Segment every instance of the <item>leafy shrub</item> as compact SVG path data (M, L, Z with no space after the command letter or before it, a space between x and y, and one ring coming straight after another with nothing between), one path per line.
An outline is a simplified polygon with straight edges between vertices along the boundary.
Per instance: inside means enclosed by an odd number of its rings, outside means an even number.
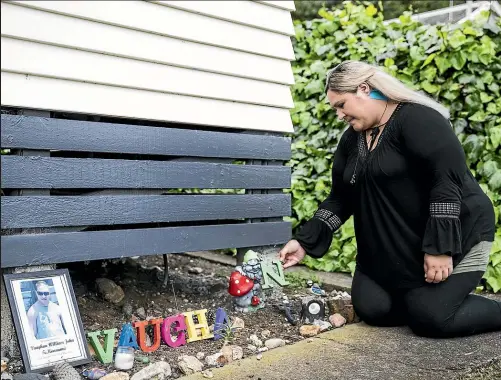
M385 70L417 90L423 91L450 108L454 129L465 150L468 165L495 207L497 231L488 269L484 277L488 287L496 292L501 289L501 111L500 85L501 81L501 22L486 11L475 20L455 25L429 26L412 20L408 12L399 17L400 23L384 24L381 12L372 5L355 5L347 1L343 8L330 11L323 9L319 10L320 19L308 21L295 21L296 37L294 44L296 59L292 66L296 82L292 89L296 107L290 112L297 132L293 145L293 156L289 164L293 171L292 185L293 211L291 220L294 228L311 217L321 201L327 197L331 183L330 172L333 154L346 125L337 120L323 93L326 70L347 59L360 60L384 66ZM317 260L307 257L304 262L307 266L326 271L354 272L356 249L353 222L351 218L335 235L329 251L323 258Z

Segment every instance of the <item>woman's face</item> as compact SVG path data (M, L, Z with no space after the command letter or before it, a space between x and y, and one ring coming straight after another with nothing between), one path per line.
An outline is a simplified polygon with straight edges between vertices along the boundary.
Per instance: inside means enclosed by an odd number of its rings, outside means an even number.
M355 131L359 132L365 130L374 126L378 121L378 110L376 102L368 96L370 89L368 85L363 84L359 86L357 93L340 93L328 90L327 97L332 108L336 111L338 118L350 124Z

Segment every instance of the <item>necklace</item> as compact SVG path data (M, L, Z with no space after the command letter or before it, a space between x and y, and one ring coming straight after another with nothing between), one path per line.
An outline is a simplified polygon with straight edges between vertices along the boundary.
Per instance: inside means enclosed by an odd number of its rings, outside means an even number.
M388 102L387 100L385 107L385 108L376 126L372 128L370 135L371 141L370 139L369 152L373 151L373 147L377 137L378 136L380 131L380 127L383 127L387 122L380 124L380 123L386 112L388 106Z
M380 124L381 121L387 109L388 105L388 101L386 101L385 109L384 110L376 126L370 129L372 129L370 136L371 138L369 149L369 153L372 151L375 140L378 135L380 131L380 127L386 125L388 121L384 123ZM355 163L355 167L353 172L352 177L350 180L350 185L354 185L356 181L356 175L358 163L360 155L360 152L357 156L356 162ZM366 144L365 140L363 144ZM366 132L365 130L365 134L366 136Z

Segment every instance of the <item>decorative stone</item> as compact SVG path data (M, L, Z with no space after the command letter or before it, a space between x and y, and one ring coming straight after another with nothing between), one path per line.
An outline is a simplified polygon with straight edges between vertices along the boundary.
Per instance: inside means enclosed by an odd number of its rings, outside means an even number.
M144 364L146 364L150 363L150 359L148 357L144 356L136 356L135 360Z
M6 372L2 372L0 378L2 380L13 380L13 379L12 375Z
M1 372L3 372L7 369L7 365L9 361L9 359L5 357L2 357L1 360Z
M115 328L102 331L101 330L87 333L88 338L90 339L90 343L98 359L101 363L106 364L111 363L113 359L113 349L115 337L117 331L116 327ZM101 334L105 334L104 344L104 348L101 344L98 338Z
M100 378L100 380L129 380L129 374L125 372L114 372Z
M213 378L214 376L214 375L211 370L207 369L207 370L202 371L202 374L204 378Z
M224 346L221 350L222 355L226 358L228 363L230 363L235 360L239 360L243 358L243 350L240 346L232 345L226 345L228 346Z
M146 319L146 313L144 308L142 307L141 307L137 309L135 314L139 317L138 318L143 320Z
M260 352L256 357L257 360L261 360L262 359L262 355Z
M245 324L244 320L238 317L233 317L231 320L231 326L233 331L233 329L237 330L240 329L244 329L245 325Z
M247 349L253 352L257 351L257 347L253 345L249 344L247 347Z
M299 331L301 336L306 337L312 337L317 335L320 331L320 326L312 325L305 325L301 326Z
M311 280L307 280L307 286L309 287L313 286L313 281Z
M342 327L345 323L346 325L346 320L341 314L338 313L331 315L329 318L330 323L335 327L337 328Z
M217 353L212 355L206 356L205 361L208 366L213 367L218 365L219 364L218 359L222 356L223 356L221 352L219 352Z
M182 373L186 375L189 375L197 372L201 372L203 368L203 364L195 357L194 356L182 355L178 364L178 366Z
M320 332L322 332L326 331L330 328L332 327L331 323L321 320L315 320L313 324L320 327Z
M167 362L163 361L159 361L149 365L133 375L130 380L148 380L156 376L163 378L171 376L172 370L171 372L171 367Z
M329 313L332 315L337 313L342 315L345 318L347 323L355 323L360 321L359 317L357 316L351 303L351 298L346 298L346 296L341 295L337 295L337 296L327 299L327 305L329 309ZM349 297L347 293L345 294Z
M133 312L133 308L131 304L129 303L125 303L122 308L122 312L124 313L125 317L129 318L131 317Z
M83 376L91 380L95 380L100 379L105 376L107 375L107 373L104 369L96 368L93 368L89 369L85 369L82 373Z
M263 342L256 336L258 335L252 334L248 339L249 343L257 347L259 347L263 346Z
M203 360L205 357L205 353L203 352L199 352L196 354L196 358L199 360Z
M270 330L263 330L261 333L262 338L264 339L268 339L271 334Z
M285 346L285 342L283 339L275 338L273 339L269 339L265 341L265 346L269 349L273 349L278 347Z
M203 269L199 267L189 267L188 270L189 273L194 274L201 274L203 271Z
M260 347L258 350L259 353L265 352L269 350L268 347Z
M124 299L125 295L121 287L111 280L106 278L97 278L96 283L97 289L100 294L106 301L116 304L120 303Z

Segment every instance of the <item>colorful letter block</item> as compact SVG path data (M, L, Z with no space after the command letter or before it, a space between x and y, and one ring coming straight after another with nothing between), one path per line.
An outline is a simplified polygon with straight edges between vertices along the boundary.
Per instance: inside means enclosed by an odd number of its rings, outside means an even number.
M213 338L214 335L210 333L210 332L206 317L206 309L182 313L185 317L185 321L188 334L187 344L192 342L205 339ZM193 315L196 315L198 320L198 324L194 324ZM200 335L198 334L200 331Z
M168 346L173 348L181 346L186 344L186 329L185 318L183 314L166 318L165 318L162 324L161 329L161 335L163 340ZM176 339L173 339L171 332L172 328L176 334Z
M140 321L134 322L134 327L137 328L138 334L137 338L139 346L143 352L153 352L157 350L160 346L161 340L160 327L163 320L162 318L153 319L148 321ZM146 336L145 327L149 324L154 325L154 335L153 342L151 346L146 346Z
M90 343L94 350L99 361L100 361L104 364L111 363L113 359L114 338L117 331L117 327L112 329L95 331L93 332L88 332L87 335L90 340ZM103 348L98 337L102 334L104 334L104 346L107 348Z

